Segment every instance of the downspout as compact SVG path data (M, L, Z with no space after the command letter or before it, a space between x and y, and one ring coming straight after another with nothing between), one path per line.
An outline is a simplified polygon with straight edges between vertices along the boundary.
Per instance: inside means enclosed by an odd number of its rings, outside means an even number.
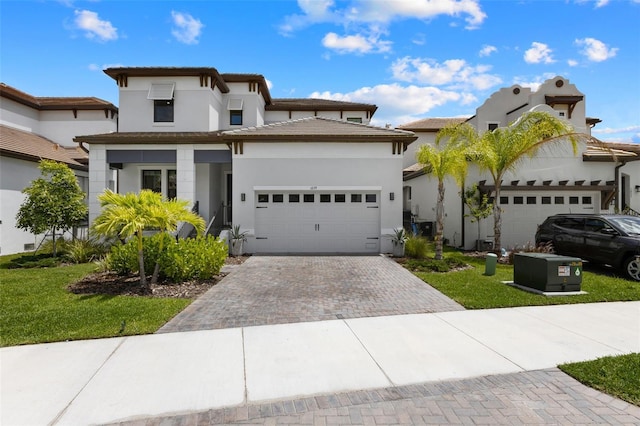
M620 164L615 167L614 171L615 175L614 174L615 194L615 208L616 212L620 212L620 201L619 174L619 169L627 164L623 160Z
M465 207L464 196L464 191L465 185L463 182L462 189L462 193L460 198L461 202L461 242L460 246L464 251L466 247L465 232L465 216L464 211Z

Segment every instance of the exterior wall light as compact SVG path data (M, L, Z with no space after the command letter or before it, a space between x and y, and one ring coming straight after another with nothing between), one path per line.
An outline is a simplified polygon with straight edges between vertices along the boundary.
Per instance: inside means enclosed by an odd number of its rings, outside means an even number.
M395 198L395 196L394 192L390 192L389 197L390 195L390 199L392 202Z
M246 197L245 193L241 193L240 196L241 194L241 201L244 202L245 202L246 198Z

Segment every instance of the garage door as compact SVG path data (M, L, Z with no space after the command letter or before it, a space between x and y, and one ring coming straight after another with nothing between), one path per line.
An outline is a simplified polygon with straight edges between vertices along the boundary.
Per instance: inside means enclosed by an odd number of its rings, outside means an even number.
M275 192L256 192L255 227L255 251L263 253L378 253L380 240L380 192L330 191L311 191L305 192L291 191Z

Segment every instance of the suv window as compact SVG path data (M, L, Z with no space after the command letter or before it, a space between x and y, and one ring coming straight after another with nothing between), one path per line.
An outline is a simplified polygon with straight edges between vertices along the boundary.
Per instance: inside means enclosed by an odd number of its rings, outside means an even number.
M603 221L598 219L588 218L585 222L585 230L591 232L600 232L604 229L607 228L611 228L608 224Z
M584 219L580 218L563 217L559 218L555 221L555 225L566 229L575 230L584 230Z

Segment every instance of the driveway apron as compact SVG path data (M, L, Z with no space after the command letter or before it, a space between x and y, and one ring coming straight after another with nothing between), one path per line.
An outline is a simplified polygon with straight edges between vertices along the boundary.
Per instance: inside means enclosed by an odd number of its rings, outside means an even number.
M462 306L442 294L387 257L381 256L253 256L241 265L235 267L232 272L158 331L160 333L317 321L393 315L442 312L464 310Z

